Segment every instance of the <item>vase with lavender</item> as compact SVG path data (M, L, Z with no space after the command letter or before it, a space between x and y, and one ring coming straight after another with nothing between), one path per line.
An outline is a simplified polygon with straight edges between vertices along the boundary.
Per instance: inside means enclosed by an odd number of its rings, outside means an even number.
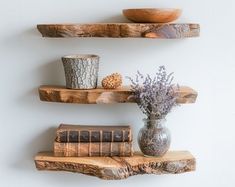
M138 137L138 143L140 148L144 155L149 156L163 156L169 149L171 141L170 131L165 127L165 119L166 115L170 112L173 107L177 105L176 100L178 95L178 91L179 87L172 83L173 79L173 73L167 74L166 70L164 66L160 66L156 74L152 77L149 75L143 75L138 70L135 79L128 77L131 82L131 89L133 92L132 98L133 96L142 112L147 116L143 119L144 125L139 132Z

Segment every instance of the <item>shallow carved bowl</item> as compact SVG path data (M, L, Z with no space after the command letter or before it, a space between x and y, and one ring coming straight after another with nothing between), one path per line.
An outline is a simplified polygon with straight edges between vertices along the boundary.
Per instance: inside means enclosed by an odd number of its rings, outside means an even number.
M138 23L166 23L171 22L179 18L182 12L182 10L181 9L165 8L142 8L140 9L124 9L123 12L124 16L129 20Z

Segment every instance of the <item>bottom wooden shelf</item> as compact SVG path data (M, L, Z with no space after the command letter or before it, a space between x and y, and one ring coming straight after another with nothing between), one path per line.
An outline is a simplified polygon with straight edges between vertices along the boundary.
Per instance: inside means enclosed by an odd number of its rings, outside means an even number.
M133 157L55 157L52 152L41 152L36 155L35 159L35 163L38 170L42 170L63 171L75 172L98 177L102 179L112 180L123 179L127 178L130 176L141 174L175 174L187 172L194 171L196 165L195 158L187 151L170 151L162 157L157 158L155 157L145 157L140 153L136 152Z

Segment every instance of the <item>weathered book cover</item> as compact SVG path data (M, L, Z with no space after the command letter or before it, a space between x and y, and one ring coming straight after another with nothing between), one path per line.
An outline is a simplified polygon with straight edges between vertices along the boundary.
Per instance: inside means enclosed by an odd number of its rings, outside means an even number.
M56 132L56 141L64 143L69 142L128 142L132 141L132 134L130 126L95 126L75 125L71 125L61 124L58 128Z
M131 156L133 155L132 142L99 142L79 143L60 143L55 141L54 144L54 155L60 157L83 157L104 156Z

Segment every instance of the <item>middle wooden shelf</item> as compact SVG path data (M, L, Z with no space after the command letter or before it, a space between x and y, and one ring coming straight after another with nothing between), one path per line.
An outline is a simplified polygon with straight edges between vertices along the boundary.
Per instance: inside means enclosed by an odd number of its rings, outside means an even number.
M87 104L102 104L125 103L135 103L135 101L131 96L133 92L131 91L130 87L123 87L116 89L106 89L100 88L88 90L81 90L67 89L66 87L62 86L54 86L44 85L39 87L39 93L40 99L41 101L54 102L68 103ZM181 86L178 92L180 94L179 95L177 99L177 103L181 104L190 103L194 103L196 100L197 96L197 92L191 88L186 86Z

